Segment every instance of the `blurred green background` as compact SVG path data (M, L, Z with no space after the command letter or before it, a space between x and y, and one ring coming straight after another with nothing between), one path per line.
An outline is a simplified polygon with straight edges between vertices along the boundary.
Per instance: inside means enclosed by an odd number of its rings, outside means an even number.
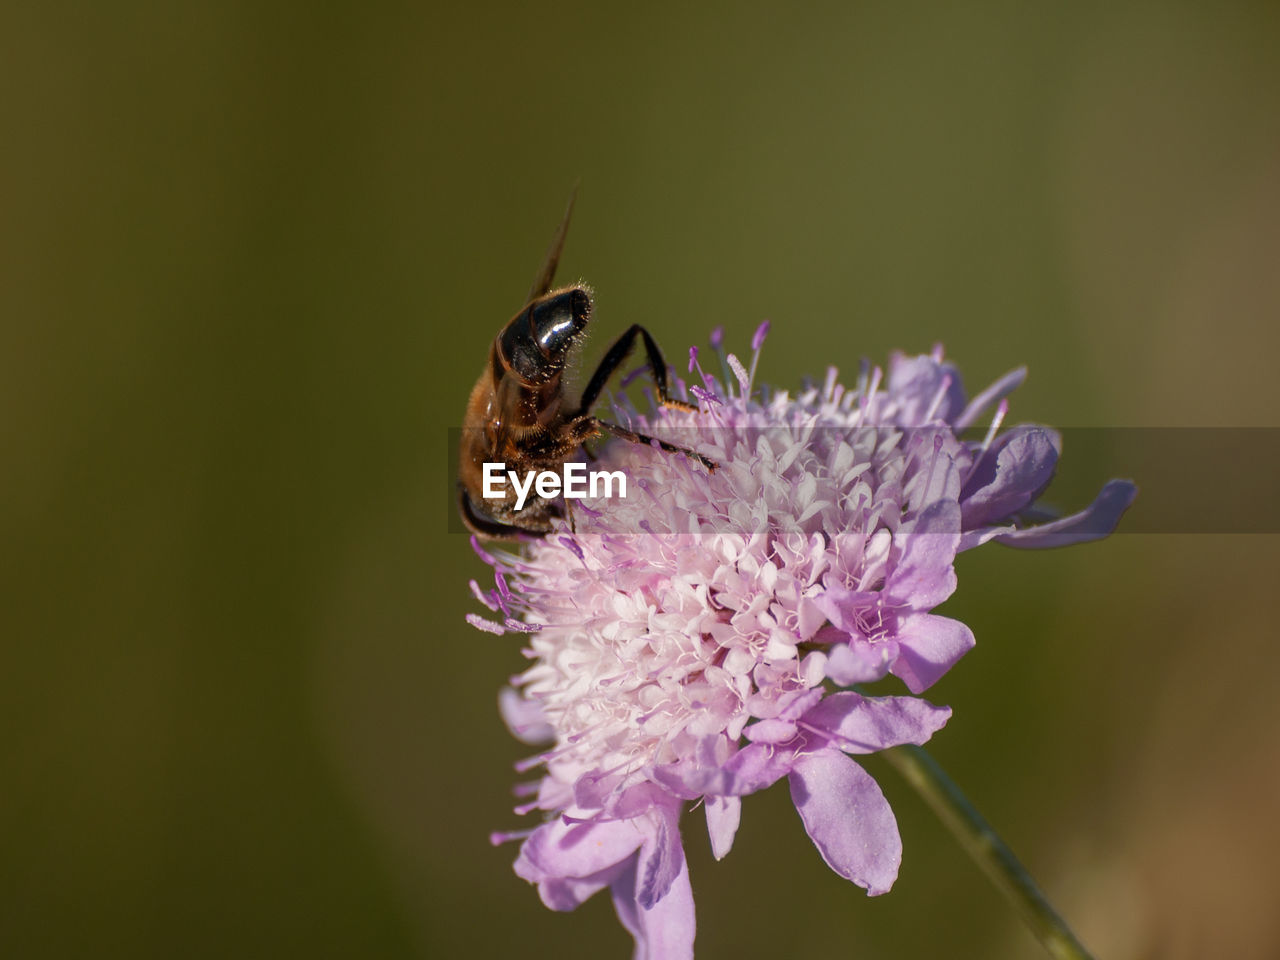
M519 307L575 180L582 186L561 274L598 289L593 359L608 334L643 321L677 361L717 323L740 351L761 318L774 320L760 375L776 385L943 340L973 389L1020 363L1032 369L1010 417L1074 426L1280 425L1273 361L1280 344L1280 9L1274 4L934 5L555 6L237 3L10 4L0 14L0 406L4 594L0 672L0 952L9 957L133 956L625 957L631 947L603 897L568 917L547 912L486 834L514 826L511 763L526 753L498 721L495 692L523 663L519 640L470 630L468 579L485 574L463 537L448 534L447 440L494 333ZM1280 766L1274 602L1279 553L1275 536L1124 535L1077 550L1034 554L992 547L964 557L950 613L972 624L980 644L930 695L957 711L933 747L1100 957L1276 956ZM896 890L874 901L830 872L806 839L783 786L750 799L732 856L712 862L699 816L685 819L699 918L699 956L1040 957L1038 946L915 797L873 760L901 823L906 857ZM1189 515L1222 493L1209 484L1186 497Z

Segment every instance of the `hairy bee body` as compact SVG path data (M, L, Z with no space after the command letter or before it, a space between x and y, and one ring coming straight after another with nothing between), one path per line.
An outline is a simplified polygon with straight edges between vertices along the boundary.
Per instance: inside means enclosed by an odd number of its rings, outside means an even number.
M466 527L479 536L496 539L546 535L559 511L559 497L529 496L520 508L512 485L504 485L502 496L484 497L484 464L498 462L516 473L559 471L587 440L605 432L636 443L655 443L666 452L687 454L714 470L715 464L696 453L593 417L590 411L608 379L625 360L638 336L642 340L660 404L691 410L691 405L667 396L665 363L655 341L642 326L633 325L610 346L576 404L566 408L563 374L575 346L582 341L593 310L591 290L580 284L549 291L572 209L572 200L527 303L502 329L490 344L488 363L471 392L464 419L459 460L459 510Z

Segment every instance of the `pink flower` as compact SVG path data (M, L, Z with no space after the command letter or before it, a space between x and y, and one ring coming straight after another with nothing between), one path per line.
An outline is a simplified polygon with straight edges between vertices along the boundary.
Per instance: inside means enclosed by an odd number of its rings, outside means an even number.
M695 910L678 824L683 809L701 801L715 857L728 854L740 821L741 798L785 778L806 830L830 868L875 895L890 890L903 850L895 819L876 782L851 758L902 744L924 744L951 713L918 697L975 644L967 625L930 612L955 590L954 555L991 539L1033 547L1095 538L1109 533L1134 495L1133 485L1115 480L1080 514L1035 528L1020 521L1050 480L1061 443L1052 431L1028 426L998 434L1008 395L1024 378L1017 370L967 404L958 376L940 355L892 358L887 376L865 369L853 390L837 384L836 373L797 394L752 390L763 328L756 334L750 372L730 354L724 384L706 375L684 395L698 401L698 412L615 410L635 429L696 450L720 465L713 474L682 456L614 440L601 448L591 469L624 470L630 482L626 499L575 500L559 530L514 554L478 552L495 570L495 590L474 592L502 621L468 618L482 630L529 632L531 665L501 698L504 717L517 738L550 745L527 764L545 769L519 813L543 812L549 819L531 831L494 837L524 839L515 867L553 910L569 910L606 886L643 959L692 957ZM892 674L901 679L912 696L869 697L845 688ZM960 433L996 402L995 422L981 442L962 440Z

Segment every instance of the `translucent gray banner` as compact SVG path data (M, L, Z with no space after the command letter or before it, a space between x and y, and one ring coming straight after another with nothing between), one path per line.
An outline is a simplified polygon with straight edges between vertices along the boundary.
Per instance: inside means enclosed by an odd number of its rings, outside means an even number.
M1122 428L1060 428L1048 432L1059 438L1060 454L1049 485L1035 502L1033 522L1043 522L1054 514L1069 515L1088 507L1108 479L1123 478L1135 482L1139 494L1119 523L1116 534L1280 534L1280 428L1236 428ZM807 449L827 452L850 437L847 429L813 429L800 441L780 437L777 427L759 429L759 438L740 428L734 431L735 443L755 447L762 438L775 451L801 441ZM904 449L931 450L950 432L944 428L873 428L861 428L876 435L865 442L876 448L890 442ZM454 427L447 432L450 501L442 506L447 531L468 536L470 532L460 518L457 479L462 430ZM713 430L663 430L661 440L712 456L724 437ZM572 459L585 465L586 471L615 468L614 463L594 461L579 448ZM971 451L982 448L984 433L977 429L960 435ZM598 451L603 443L625 443L614 438L589 442ZM608 509L608 502L589 501L591 509ZM472 489L473 501L485 506L477 489ZM697 484L696 470L681 482ZM654 449L653 456L679 456ZM634 481L627 496L640 494ZM661 496L664 491L648 490L644 495ZM713 524L703 532L724 532ZM512 464L522 473L530 464Z

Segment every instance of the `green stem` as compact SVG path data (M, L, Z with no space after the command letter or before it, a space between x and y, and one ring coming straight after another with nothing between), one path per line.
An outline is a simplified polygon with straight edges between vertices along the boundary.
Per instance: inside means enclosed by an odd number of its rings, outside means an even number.
M1012 901L1050 955L1058 960L1093 960L1055 911L1017 858L929 753L921 747L908 745L894 748L881 754L923 798L999 890Z

